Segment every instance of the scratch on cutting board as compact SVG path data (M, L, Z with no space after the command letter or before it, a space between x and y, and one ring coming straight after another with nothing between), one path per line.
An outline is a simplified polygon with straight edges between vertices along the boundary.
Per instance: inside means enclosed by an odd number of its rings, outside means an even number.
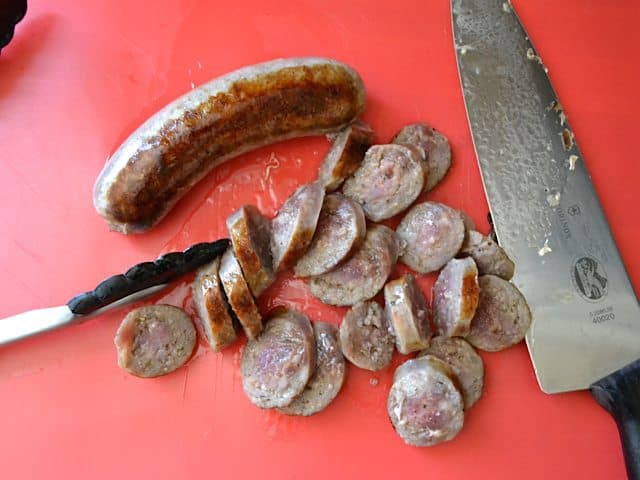
M182 393L182 399L184 402L186 395L187 386L189 374L189 367L187 364L185 367L185 373L183 386Z

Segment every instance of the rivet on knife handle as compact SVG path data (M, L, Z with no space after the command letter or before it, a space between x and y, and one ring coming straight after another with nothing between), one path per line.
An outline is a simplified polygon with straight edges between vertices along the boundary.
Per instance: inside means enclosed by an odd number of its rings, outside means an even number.
M216 257L222 254L229 245L229 239L222 239L217 241L196 244L181 252L173 252L165 254L151 262L146 262L135 265L123 274L115 275L104 280L93 290L77 295L67 303L68 308L76 315L82 315L87 314L141 290L157 285L169 282L211 261Z

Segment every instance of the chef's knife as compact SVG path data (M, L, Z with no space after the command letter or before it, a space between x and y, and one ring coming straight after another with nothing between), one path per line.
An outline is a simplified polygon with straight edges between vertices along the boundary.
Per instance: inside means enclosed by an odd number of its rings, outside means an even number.
M533 316L533 323L527 335L527 344L540 386L547 394L589 388L597 400L612 413L620 429L628 475L635 479L640 478L640 350L640 308L569 124L548 78L547 71L509 2L501 0L452 0L452 17L455 48L468 119L497 238L517 265L513 280L528 300Z
M223 239L213 242L206 242L193 245L182 252L171 252L163 255L151 262L145 262L134 265L123 274L111 276L103 281L93 290L77 295L65 305L29 311L0 320L0 346L40 333L83 321L106 311L140 299L164 288L175 279L210 262L225 251L229 244L229 239Z

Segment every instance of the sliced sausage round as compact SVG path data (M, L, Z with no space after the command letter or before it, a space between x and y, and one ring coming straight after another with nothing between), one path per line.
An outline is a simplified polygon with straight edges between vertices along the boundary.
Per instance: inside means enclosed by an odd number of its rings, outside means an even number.
M420 350L427 347L432 334L429 318L429 310L426 299L412 274L406 274L398 279L387 283L384 288L385 304L385 314L389 320L395 335L396 347L400 353L406 354Z
M234 342L237 337L228 305L223 294L219 276L220 257L199 269L192 285L193 301L198 313L198 318L203 334L211 348L215 353Z
M364 242L358 250L345 262L325 274L311 278L309 282L310 292L324 303L339 306L350 306L362 301L371 299L382 289L397 260L398 252L398 244L394 231L385 226L381 225L372 225L368 227Z
M335 193L325 197L315 233L311 243L305 254L294 267L295 274L300 277L319 275L328 272L352 254L361 245L366 233L366 223L363 211L358 203L339 193Z
M313 327L317 352L317 362L315 371L302 393L296 397L288 406L280 408L280 411L288 415L309 416L324 410L336 397L341 389L345 378L346 363L340 348L338 338L338 329L333 325L323 322L314 322Z
M261 408L285 407L291 403L295 397L303 392L316 367L316 348L313 330L308 318L299 311L279 311L267 321L264 331L255 339L249 341L243 349L240 368L243 388L251 402Z
M488 236L485 236L474 230L466 231L465 239L459 252L457 255L462 257L469 256L473 258L477 265L479 273L482 275L488 274L493 275L509 280L513 277L515 266L513 262L502 248Z
M476 348L487 351L500 351L518 343L523 339L531 323L531 312L522 293L511 283L499 277L491 275L484 275L479 277L480 294L478 307L471 323L471 330L466 338Z
M398 237L406 243L406 248L400 260L415 271L421 273L427 273L438 270L457 254L463 242L465 233L464 224L457 210L437 202L423 202L412 207L402 220L396 230Z
M447 363L458 381L458 385L463 396L465 409L469 408L478 401L481 396L484 382L484 367L482 359L472 346L465 340L459 337L443 337L439 336L433 338L428 348L422 351L418 356L430 355L434 356Z
M444 361L430 355L404 362L394 373L394 381L388 396L387 407L389 417L397 433L407 444L417 446L432 446L450 440L456 436L462 428L464 420L463 401L461 393L456 387L452 370Z
M447 138L435 129L423 123L417 123L406 126L395 135L392 141L393 143L413 145L422 149L425 153L426 161L428 168L428 176L423 190L428 191L432 189L443 179L451 165L451 149Z
M475 313L479 299L478 270L473 259L467 256L467 258L450 260L440 272L432 290L432 304L434 325L437 335L450 337L455 336L465 336L469 333L471 321Z
M386 144L388 145L375 145L367 150L363 163L353 176L347 179L343 186L343 193L361 204L367 218L373 221L379 221L390 218L408 208L416 199L422 190L426 173L420 154L416 150L403 145Z
M226 225L232 242L234 251L248 285L255 299L273 282L275 277L272 268L272 262L270 248L271 227L270 221L261 214L257 207L250 205L245 205L228 217L226 221Z
M375 301L359 302L347 312L340 325L340 344L344 355L353 364L361 368L373 371L381 370L387 367L391 361L394 349L394 336L392 328L381 307Z
M220 280L229 303L238 320L249 339L255 339L262 329L262 319L239 264L231 247L229 247L222 256L219 271Z
M318 177L319 181L324 187L327 192L335 191L343 182L347 178L353 174L358 168L362 162L367 149L372 145L374 138L374 133L370 126L362 121L357 121L342 130L332 138L332 144L319 169Z
M324 189L318 181L300 186L284 203L276 216L271 223L272 230L271 243L271 250L273 262L273 269L276 273L291 267L303 256L312 240L317 224L324 197Z
M184 364L192 355L196 342L196 331L192 321L188 314L180 308L169 305L152 305L134 309L126 315L117 331L114 341L117 350L119 367L133 375L146 378L159 376L172 372Z

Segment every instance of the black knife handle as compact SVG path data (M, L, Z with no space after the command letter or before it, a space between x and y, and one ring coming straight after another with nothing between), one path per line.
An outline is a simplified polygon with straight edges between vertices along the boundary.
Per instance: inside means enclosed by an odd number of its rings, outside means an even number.
M151 262L146 262L135 265L123 274L115 275L104 280L93 290L77 295L66 304L72 312L78 315L87 314L137 292L153 286L169 282L199 267L212 261L224 252L229 245L229 239L222 239L217 241L196 244L181 252L173 252L165 254Z
M13 37L15 28L18 22L25 16L27 9L27 0L0 0L0 51L10 42Z
M596 401L610 413L616 421L620 435L628 478L632 480L640 480L640 358L630 364L602 379L594 383L590 388L592 394Z

